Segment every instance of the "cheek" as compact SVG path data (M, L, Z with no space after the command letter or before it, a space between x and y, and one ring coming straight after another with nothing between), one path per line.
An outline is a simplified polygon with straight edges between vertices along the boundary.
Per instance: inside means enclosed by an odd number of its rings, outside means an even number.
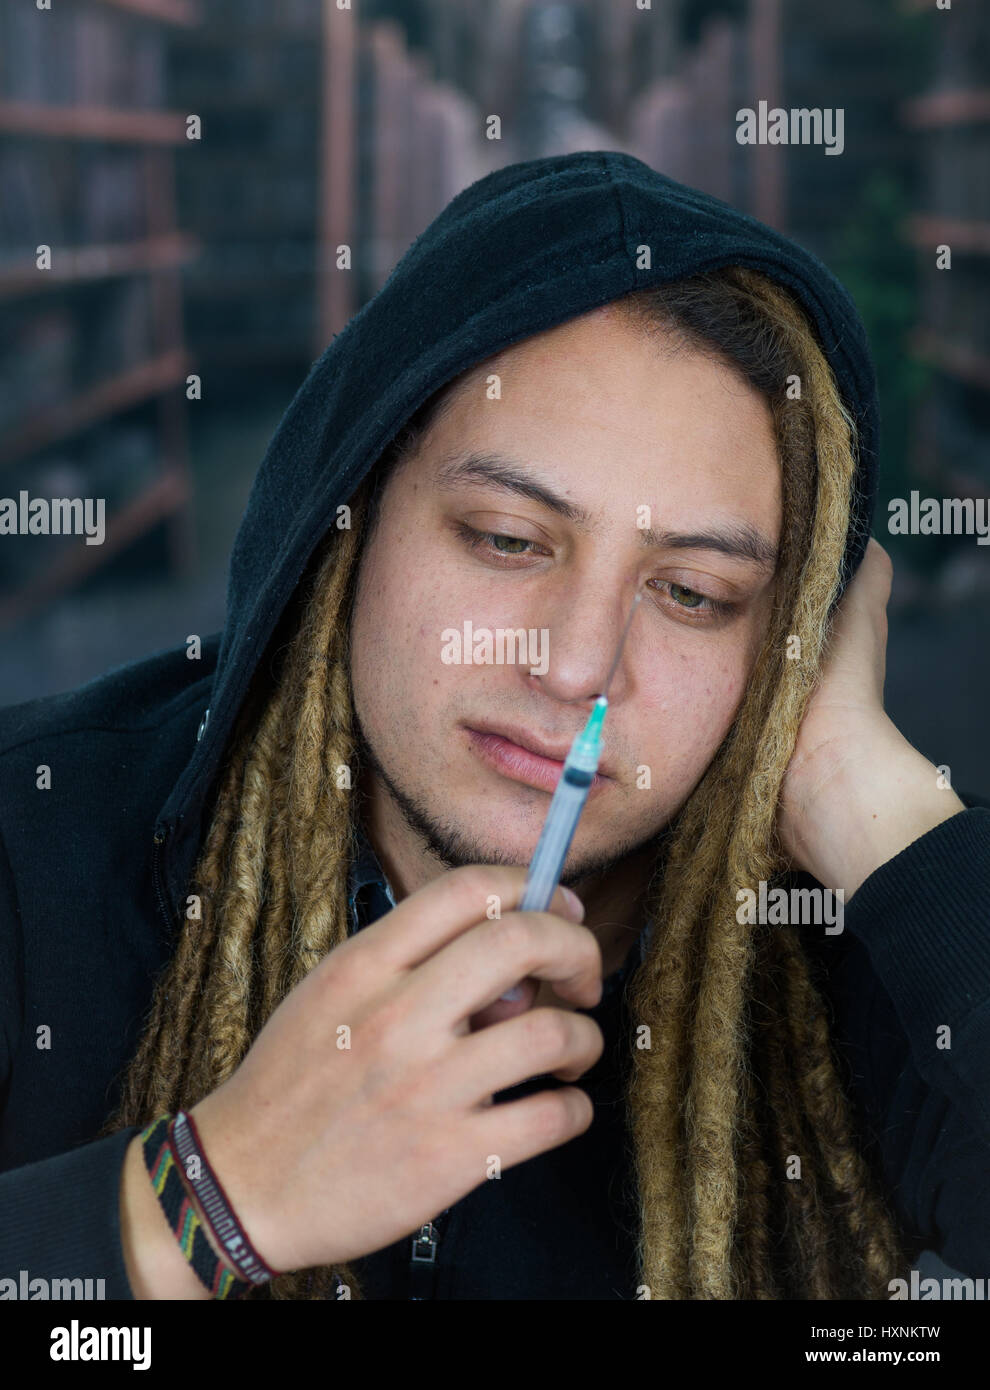
M435 688L449 668L441 664L441 630L451 623L452 605L442 586L412 545L404 543L401 535L386 548L375 545L367 554L359 577L352 620L351 656L355 698L366 705L388 704L408 707L411 693Z
M712 668L704 673L697 695L697 703L712 752L720 744L732 723L745 693L748 679L748 660L746 655L739 653L736 659L714 664Z
M729 729L746 690L749 668L748 649L741 644L703 650L700 645L671 654L654 671L650 688L653 693L647 707L648 726L655 730L652 752L658 762L670 771L680 768L694 777L710 762Z

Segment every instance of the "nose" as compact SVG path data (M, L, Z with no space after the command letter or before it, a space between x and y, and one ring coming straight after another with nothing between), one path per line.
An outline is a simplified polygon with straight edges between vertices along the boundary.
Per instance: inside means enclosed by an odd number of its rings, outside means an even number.
M621 639L632 628L632 619L637 603L638 591L628 584L617 584L611 592L604 594L599 581L571 587L560 595L543 611L549 646L546 673L528 677L544 693L563 703L589 703L603 693L607 683L610 703L622 699L628 682L625 652L618 649Z

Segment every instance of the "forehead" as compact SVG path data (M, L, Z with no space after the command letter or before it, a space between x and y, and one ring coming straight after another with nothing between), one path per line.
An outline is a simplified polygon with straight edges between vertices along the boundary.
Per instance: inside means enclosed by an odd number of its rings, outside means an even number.
M716 508L772 529L779 523L780 473L772 412L765 398L734 368L651 326L650 335L611 305L505 348L457 379L422 442L406 481L449 492L451 463L469 453L489 451L510 457L518 469L552 477L578 504L593 510L647 505L679 510ZM462 476L458 487L478 489L480 482Z

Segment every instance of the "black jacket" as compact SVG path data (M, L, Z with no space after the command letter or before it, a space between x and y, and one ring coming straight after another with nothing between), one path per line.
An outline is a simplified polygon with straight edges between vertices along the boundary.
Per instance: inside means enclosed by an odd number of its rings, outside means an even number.
M211 812L223 755L252 679L268 654L309 559L336 515L404 422L440 385L502 348L637 288L727 264L751 265L792 288L808 311L858 428L859 460L843 583L862 559L876 495L878 416L874 372L862 324L849 294L816 257L727 204L667 179L627 154L587 152L504 167L463 191L416 241L380 290L312 366L266 451L233 549L223 632L204 639L201 658L188 660L183 638L173 649L122 667L74 691L0 710L0 1274L106 1278L108 1296L129 1297L119 1242L118 1191L123 1153L135 1130L93 1141L118 1099L120 1075L138 1043L156 975L173 950L188 882ZM990 934L985 930L990 811L976 808L950 820L871 877L851 903L834 966L839 1018L863 1070L864 1108L879 1116L894 1186L910 1219L951 1265L987 1273L985 1186L990 1138L986 1085L990 1023ZM549 1287L533 1248L520 1264L511 1229L495 1227L471 1256L472 1277L528 1298ZM550 1186L564 1202L570 1153L593 1141L586 1136L485 1186L507 1194L536 1170L556 1174ZM583 1229L565 1209L546 1257L558 1271L597 1260L570 1245L564 1232ZM953 1050L933 1053L929 1033L941 1022L953 1025ZM622 1286L620 1270L604 1292L589 1273L592 1298Z

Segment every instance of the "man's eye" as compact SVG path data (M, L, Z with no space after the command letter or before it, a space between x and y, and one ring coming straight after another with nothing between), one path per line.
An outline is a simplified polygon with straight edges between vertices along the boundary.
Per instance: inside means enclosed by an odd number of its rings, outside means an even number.
M706 600L704 596L686 587L670 582L669 587L671 595L679 605L689 608L697 608Z
M507 557L530 554L530 550L536 543L522 538L514 537L508 534L479 531L460 522L457 529L471 550ZM509 548L503 545L503 542L507 543Z
M736 613L738 605L725 600L719 600L672 581L649 581L656 586L658 592L666 592L672 602L672 606L683 612L696 613L700 621L709 621L728 618Z
M518 550L510 549L501 545L500 542L508 542L510 546L519 546L524 547L531 543L522 539L498 533L481 533L492 545L492 547L505 553L522 553Z

